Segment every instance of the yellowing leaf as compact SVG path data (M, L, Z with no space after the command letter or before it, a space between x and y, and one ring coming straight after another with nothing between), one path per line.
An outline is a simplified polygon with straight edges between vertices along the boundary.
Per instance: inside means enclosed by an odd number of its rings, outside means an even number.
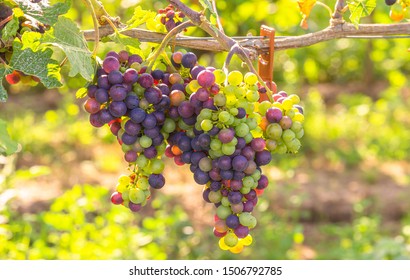
M317 0L298 0L297 2L302 13L305 17L306 18L308 18L313 7L316 4Z

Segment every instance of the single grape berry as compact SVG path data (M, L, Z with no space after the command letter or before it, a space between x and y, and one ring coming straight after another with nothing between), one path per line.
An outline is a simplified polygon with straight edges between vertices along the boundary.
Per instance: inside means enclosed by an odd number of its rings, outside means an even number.
M390 6L396 3L398 1L396 0L385 0L386 5Z

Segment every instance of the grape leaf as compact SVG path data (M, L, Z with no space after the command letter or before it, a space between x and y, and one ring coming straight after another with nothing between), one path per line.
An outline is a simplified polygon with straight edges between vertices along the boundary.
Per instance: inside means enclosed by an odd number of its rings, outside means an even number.
M7 92L3 85L2 81L6 75L11 73L13 71L9 68L7 68L2 64L0 64L0 102L6 102L7 98Z
M349 8L351 14L349 18L352 23L357 27L360 22L361 17L369 16L373 11L376 6L376 0L353 0L351 1L347 1L347 4Z
M71 65L69 75L72 77L79 74L89 82L94 74L94 70L91 57L92 55L88 48L86 40L75 23L70 19L63 17L59 17L58 21L50 30L45 33L43 39L40 41L44 44L49 44L59 48L64 51Z
M141 6L137 6L134 11L134 13L132 17L128 22L127 20L127 25L128 25L127 29L135 28L147 22L148 20L153 19L156 17L156 13L152 11L142 9Z
M0 155L7 156L17 152L18 148L18 143L12 140L9 135L7 129L7 124L4 120L0 119Z
M47 25L53 25L58 21L58 16L67 13L70 8L71 4L71 0L66 0L62 3L57 3L51 6L46 3L41 2L37 3L33 3L28 0L14 0L19 7L26 15L30 16L40 22Z
M11 20L7 23L1 31L1 38L3 41L7 41L12 38L15 37L19 28L19 21L17 17L15 16L13 16Z
M117 32L114 33L108 36L113 42L123 45L126 49L128 51L135 54L141 54L141 50L139 49L140 45L140 41L136 38L133 38L122 34L117 31Z
M22 49L23 45L16 39L13 44L13 53L12 57L10 61L10 65L13 70L18 70L28 75L36 76L40 79L44 86L48 88L53 88L63 86L59 80L60 74L60 69L57 63L51 59L53 52L51 49L47 48L43 50L36 52L29 48Z
M317 1L318 0L298 0L297 2L299 6L301 12L303 16L302 20L300 25L301 25L302 28L307 29L308 27L308 25L307 20L310 14L310 13Z

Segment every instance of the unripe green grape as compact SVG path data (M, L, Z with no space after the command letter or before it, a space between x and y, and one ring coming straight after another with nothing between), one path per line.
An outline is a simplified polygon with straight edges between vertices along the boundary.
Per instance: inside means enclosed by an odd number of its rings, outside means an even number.
M296 137L299 139L301 139L304 135L304 129L302 128L301 130L296 133Z
M233 85L227 85L227 86L223 88L223 93L226 95L235 95L235 90L236 92L237 87Z
M275 150L277 148L277 144L275 140L269 139L267 140L266 141L266 146L267 150L271 151L271 152Z
M224 111L223 111L219 113L218 117L219 121L223 123L227 123L229 119L232 116L228 113L230 112Z
M229 111L229 112L232 116L236 116L238 113L238 109L236 108L231 108Z
M211 120L207 119L203 120L200 124L202 130L206 132L210 131L213 127L213 124Z
M139 189L143 190L147 190L149 187L149 185L148 178L144 177L140 177L139 179L138 177L137 183L138 184L136 184Z
M167 143L163 142L158 146L156 147L157 153L160 155L164 154L164 153L166 149L166 144Z
M196 92L201 86L199 84L197 80L193 80L189 82L188 87L192 92Z
M222 143L219 139L215 139L215 138L211 140L210 145L211 150L220 150L222 147Z
M127 200L129 200L129 189L127 189L122 192L122 197L124 201Z
M212 161L211 159L207 157L203 157L199 162L199 167L202 171L207 172L209 172L212 168Z
M240 87L235 87L234 93L238 100L239 99L245 99L247 94L247 91L244 89Z
M295 115L293 119L291 120L294 121L299 121L297 122L303 123L304 121L304 115L300 113L295 113Z
M143 168L147 166L149 162L149 160L145 157L146 156L142 154L140 155L139 155L136 161L136 165L140 168Z
M222 144L222 152L224 155L228 155L228 156L233 154L235 151L235 146L233 146L226 144Z
M232 212L230 208L230 207L225 206L221 205L217 208L216 212L217 216L221 219L225 220L228 216L232 214Z
M176 126L175 121L169 118L166 118L163 125L162 130L167 133L171 133L171 132L175 131Z
M228 197L222 197L221 202L222 205L226 207L230 207L231 203L229 201Z
M209 155L212 159L216 159L224 155L221 150L211 150L209 151Z
M116 186L116 191L120 193L122 193L128 188L128 184L124 184L118 183Z
M286 99L282 101L282 108L286 110L288 110L292 109L293 105L294 105L291 99L287 98Z
M221 201L222 197L223 197L220 191L211 191L208 196L209 200L213 203L217 203Z
M178 124L179 128L183 130L187 130L191 128L190 126L185 123L182 119L182 117L178 122Z
M246 143L249 144L253 139L253 137L251 133L247 133L249 134L245 135L245 137L243 137Z
M299 148L300 150L301 144L299 140L295 138L291 142L287 143L287 146L290 152L294 153L298 152Z
M235 132L238 137L243 137L249 133L250 131L249 127L246 123L243 123L239 124L239 125L235 127Z
M303 129L303 125L299 122L297 121L293 121L292 125L290 129L296 133L302 130Z
M251 130L255 129L258 125L258 124L256 120L252 118L248 118L247 121L246 121L249 128Z
M215 82L219 84L220 84L224 83L226 79L226 75L222 69L216 69L213 73L215 77Z
M286 142L284 143L290 142L296 137L295 133L292 130L288 129L284 131L283 130L282 139Z
M287 97L292 100L293 104L298 104L300 101L299 95L298 97L296 94L292 94Z
M232 126L235 121L235 118L231 115L229 119L226 124L229 126Z
M242 180L243 186L251 188L252 187L254 183L254 179L250 176L245 176Z
M241 72L236 70L234 70L228 74L228 82L229 84L237 86L241 84L243 80L243 76Z
M125 175L121 175L118 179L118 183L123 185L127 185L131 183L131 178L129 176Z
M196 136L194 131L192 130L194 129L189 129L191 130L187 130L186 133L188 137L193 138ZM195 128L198 130L202 130L202 128L199 123L197 128L197 124L195 124Z
M225 95L224 95L220 93L219 93L214 96L214 104L217 106L224 106L226 103L226 99Z
M257 183L257 181L260 179L261 175L261 171L257 170L255 170L255 172L249 177L252 177L254 181L254 183L258 184Z
M223 237L224 241L225 244L229 247L233 247L237 245L238 243L238 237L233 233L231 232L229 233Z
M151 146L152 144L152 139L145 135L143 135L139 138L139 142L140 144L143 148L147 148Z
M226 106L229 107L236 107L238 102L237 99L238 98L234 95L226 95Z
M254 183L253 185L252 183L252 186L243 186L240 190L240 191L242 194L246 194L250 192L251 188L253 188Z
M249 90L246 93L246 99L250 102L256 102L258 101L260 97L258 92L257 91L253 91Z
M164 161L160 159L152 159L150 163L152 172L154 174L161 174L163 171L165 167Z
M285 144L283 143L279 143L276 150L275 151L276 153L281 154L285 154L287 151L288 150Z
M266 131L267 138L277 140L281 138L283 131L281 127L278 123L272 123L267 126Z
M245 108L246 113L249 114L250 114L255 111L255 107L254 103L248 103Z
M138 188L132 188L134 189L130 189L129 194L129 200L134 203L137 204L139 204L143 202L146 198L146 197L143 190Z
M268 101L261 101L263 102L259 103L258 110L260 114L264 116L265 114L266 116L266 111L270 108L272 107L272 103Z
M294 118L295 114L295 111L293 109L293 108L289 110L286 110L285 115L291 118Z
M262 128L258 126L259 127L257 127L251 131L251 133L254 138L257 138L262 137L264 132L263 132Z
M253 85L257 83L258 79L256 75L254 73L250 72L248 72L247 74L246 72L244 79L245 83L249 85Z
M239 220L242 225L247 227L252 228L256 226L256 218L253 216L248 212L244 212L239 215Z
M212 115L212 110L208 109L209 108L206 108L202 109L200 114L203 118L204 119L211 119Z

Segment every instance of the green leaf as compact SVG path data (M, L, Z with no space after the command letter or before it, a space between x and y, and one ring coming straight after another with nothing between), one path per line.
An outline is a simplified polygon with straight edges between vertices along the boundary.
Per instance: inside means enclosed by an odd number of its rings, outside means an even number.
M7 41L15 37L19 28L19 21L17 17L13 16L13 17L4 27L1 31L1 38L3 41Z
M39 48L40 47L42 34L41 34L38 32L30 31L32 32L27 32L23 33L21 40L22 44L23 44L22 48L23 50L27 48L29 48L33 50L33 51L37 51Z
M76 98L80 99L85 97L87 94L87 88L85 87L81 87L83 88L78 89L76 93Z
M18 143L12 140L9 135L7 129L7 124L4 120L0 119L0 155L7 156L17 152L18 148Z
M60 69L57 63L51 59L53 52L51 49L47 48L43 50L35 52L31 48L22 49L23 45L16 39L13 44L13 54L10 63L10 65L14 70L18 70L28 75L36 76L40 79L44 86L48 88L53 88L62 86L59 80L60 75L59 72Z
M141 50L139 49L140 45L140 41L136 38L133 38L122 34L118 32L115 32L115 33L108 36L113 42L123 45L126 49L128 51L135 54L141 54Z
M5 68L3 64L0 64L0 102L6 102L8 96L7 93L6 89L4 87L2 82L3 80L6 75L11 73L13 71L9 68Z
M58 16L67 13L70 8L71 4L71 0L66 0L62 3L58 3L50 6L42 2L37 3L33 3L27 0L14 0L16 3L25 14L32 17L38 21L44 24L52 26L57 22Z
M153 19L156 17L156 13L152 11L142 9L141 6L137 6L134 11L134 13L132 17L128 22L127 20L127 25L128 25L127 29L135 28L147 22L148 20Z
M349 18L353 24L357 27L362 17L369 16L373 11L376 6L376 0L354 0L350 1L347 1L348 6L351 14Z
M70 19L60 16L58 22L50 30L45 33L43 38L41 41L45 44L49 44L59 48L64 51L71 65L69 75L72 77L79 74L88 81L91 81L94 71L91 55L92 55L88 48L86 40L75 23Z

